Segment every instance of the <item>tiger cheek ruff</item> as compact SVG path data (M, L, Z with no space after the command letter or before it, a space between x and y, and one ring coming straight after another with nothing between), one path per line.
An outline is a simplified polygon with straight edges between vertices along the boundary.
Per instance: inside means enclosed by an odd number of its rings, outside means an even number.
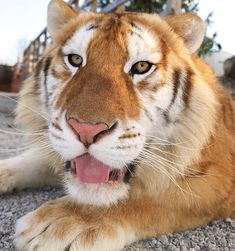
M10 192L16 188L37 187L62 182L67 192L67 196L44 204L39 208L18 220L16 225L15 244L17 250L49 250L116 251L137 240L196 227L216 220L235 217L235 104L220 84L209 67L195 54L203 40L205 29L204 24L199 17L191 13L162 18L155 14L134 13L102 14L79 12L61 0L51 0L48 9L48 29L53 42L37 65L33 75L24 83L18 105L16 122L25 128L31 148L15 158L0 161L0 192Z

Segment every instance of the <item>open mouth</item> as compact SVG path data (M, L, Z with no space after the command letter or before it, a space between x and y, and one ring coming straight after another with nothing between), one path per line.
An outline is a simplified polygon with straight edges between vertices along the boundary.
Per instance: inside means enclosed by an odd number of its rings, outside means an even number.
M84 183L95 184L118 184L122 182L123 182L127 183L133 174L135 167L132 163L126 168L119 169L115 168L113 168L107 165L96 159L88 153L85 154L80 156L72 160L66 164L66 169L72 173L74 177L79 178L80 182Z

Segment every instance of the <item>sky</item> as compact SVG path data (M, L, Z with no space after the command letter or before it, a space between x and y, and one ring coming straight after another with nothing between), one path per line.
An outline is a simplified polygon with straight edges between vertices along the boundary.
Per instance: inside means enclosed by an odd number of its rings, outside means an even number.
M43 29L46 25L46 18L47 6L50 0L12 0L14 1L6 0L0 0L0 59L0 63L4 63L13 64L16 62L18 55L18 50L27 43L34 39Z
M0 0L0 63L14 64L16 62L19 55L19 51L28 43L34 39L43 29L46 25L46 19L47 5L50 0L16 0L12 1L8 0ZM200 0L199 9L200 9L199 14L204 20L210 12L214 12L212 18L213 22L212 26L207 30L211 34L216 31L218 35L217 40L222 46L223 50L232 54L235 54L235 34L234 30L235 18L235 0Z

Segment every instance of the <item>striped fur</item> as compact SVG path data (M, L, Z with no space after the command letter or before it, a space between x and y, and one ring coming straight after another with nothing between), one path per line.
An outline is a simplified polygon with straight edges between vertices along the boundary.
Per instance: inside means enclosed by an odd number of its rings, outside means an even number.
M16 232L16 245L19 250L90 250L120 250L126 245L136 240L160 234L183 230L205 224L213 220L235 217L235 104L217 81L211 69L195 55L204 35L204 26L199 17L189 14L162 19L154 14L126 13L108 14L77 13L60 0L53 0L49 6L49 28L54 42L37 66L34 76L24 85L17 113L17 121L25 126L27 132L44 131L43 144L39 145L38 152L42 151L46 143L49 150L48 164L56 174L62 172L68 196L46 204L18 221ZM64 168L65 162L75 158L86 151L105 164L117 169L129 166L131 170L123 182L116 184L83 184ZM74 118L84 122L94 123L103 122L110 126L116 123L115 129L87 149L78 139L67 123L67 118ZM132 66L139 61L147 61L152 64L148 72L141 75L132 73ZM73 53L78 54L83 57L82 66L78 69L69 64L67 55ZM39 138L33 134L28 140L33 143ZM58 23L58 15L62 19Z

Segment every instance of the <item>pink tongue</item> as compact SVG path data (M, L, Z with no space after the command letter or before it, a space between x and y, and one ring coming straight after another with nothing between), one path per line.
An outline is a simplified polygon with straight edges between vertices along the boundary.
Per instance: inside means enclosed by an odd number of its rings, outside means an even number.
M79 178L81 182L86 183L106 183L109 179L110 167L101 162L93 157L89 154L85 154L75 159L74 160L76 170L76 174Z

